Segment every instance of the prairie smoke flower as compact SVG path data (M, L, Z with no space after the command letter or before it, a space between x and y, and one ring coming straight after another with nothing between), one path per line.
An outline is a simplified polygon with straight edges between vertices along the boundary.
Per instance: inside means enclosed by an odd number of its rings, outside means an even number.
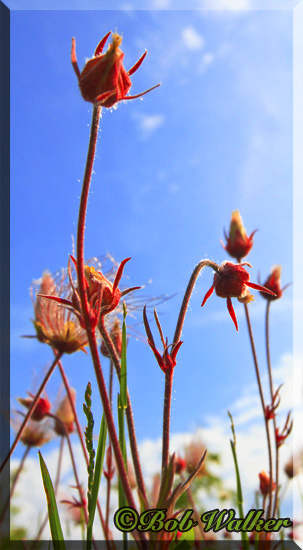
M276 484L272 479L272 483L270 485L270 476L264 471L263 471L259 473L260 487L260 491L264 497L265 496L268 495L276 489Z
M21 436L20 441L25 445L31 447L40 447L50 441L54 437L54 433L52 428L52 424L49 418L44 418L43 420L37 421L30 419L26 425ZM22 422L20 417L16 410L14 411L11 418L11 426L17 434Z
M122 37L116 33L112 33L112 43L110 44L106 53L102 54L103 49L108 38L111 32L108 32L97 46L94 56L86 62L86 63L81 73L77 63L75 38L72 39L72 47L71 58L72 64L78 79L79 86L83 99L94 104L108 108L123 100L131 100L142 96L159 86L160 83L139 94L132 96L127 96L132 84L130 77L140 66L146 56L147 50L129 71L126 71L123 65L124 54L119 47L122 41Z
M145 328L147 335L148 339L148 343L153 352L156 359L161 369L165 374L168 372L172 372L177 363L176 358L178 352L183 342L181 340L175 345L172 344L168 345L168 339L164 340L162 329L155 308L154 314L163 347L164 351L162 356L155 346L155 344L147 318L146 311L146 305L143 311L143 317ZM169 352L169 348L173 349Z
M232 211L232 213L228 237L224 228L224 235L226 239L226 245L221 241L223 248L227 251L229 255L235 258L239 261L243 258L248 255L253 245L253 237L257 230L254 230L248 238L248 236L244 227L242 219L239 210Z
M120 298L132 291L139 289L141 287L132 287L121 292L118 286L122 276L125 264L131 259L129 257L121 262L116 273L113 283L110 282L101 271L97 271L93 266L84 265L85 283L85 287L86 295L89 307L90 320L93 328L96 328L100 317L112 312L119 304ZM76 315L81 326L85 328L79 292L72 278L70 263L68 268L70 283L73 291L70 299L67 299L49 295L43 295L43 297L53 300L61 304ZM77 262L73 256L70 256L77 273Z
M276 300L282 297L283 291L291 284L289 283L282 288L281 287L281 278L282 266L278 265L274 265L271 270L269 277L266 280L263 286L268 289L275 293L275 296L266 293L261 292L261 294L266 300L271 301Z
M235 325L237 332L238 330L238 326L236 316L232 305L231 298L237 298L240 303L247 303L253 300L253 296L249 293L248 287L274 295L274 292L262 286L249 281L250 276L247 270L242 266L246 265L252 267L249 263L245 262L240 264L235 264L227 261L222 263L220 269L214 274L213 284L206 294L201 305L202 307L214 291L214 289L218 297L227 298L227 307L230 315Z
M44 398L40 397L35 407L31 416L31 419L36 421L40 421L50 412L51 408L51 404L47 398ZM34 398L34 396L29 392L30 397L26 398L17 398L18 402L22 405L26 407L28 410L31 406Z
M59 352L70 354L79 350L83 350L87 343L85 331L80 326L78 320L72 313L64 308L58 306L54 298L58 295L60 296L59 301L64 300L71 295L71 288L64 283L63 276L56 282L48 272L44 272L40 285L33 285L31 291L32 298L35 312L35 319L33 322L36 332L36 337L40 342L48 344ZM46 296L53 299L45 299Z
M61 401L58 406L54 414L55 418L56 416L54 431L60 436L65 436L65 429L68 433L72 433L74 430L74 421L75 419L73 411L68 395L66 395ZM71 387L70 390L72 398L74 405L76 400L76 390ZM62 423L65 427L63 429Z

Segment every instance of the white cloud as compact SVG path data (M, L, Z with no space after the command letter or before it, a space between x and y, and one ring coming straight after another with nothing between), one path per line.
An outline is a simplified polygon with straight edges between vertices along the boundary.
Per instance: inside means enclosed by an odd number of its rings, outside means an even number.
M198 50L203 48L204 44L204 39L193 27L189 26L188 26L183 29L182 33L182 37L185 47L186 47L191 50Z
M163 125L165 121L165 117L161 114L156 114L150 115L139 112L133 113L133 117L137 120L138 126L144 138L148 137L156 130Z
M267 470L268 461L266 439L257 386L256 382L248 388L244 388L242 395L228 407L233 416L237 439L237 452L246 508L252 507L254 500L254 492L258 486L258 475L261 470ZM210 452L220 453L221 464L211 466L212 471L223 479L226 488L231 489L235 487L235 476L233 460L229 442L232 437L229 418L223 411L219 411L218 415L205 418L205 426L193 432L171 434L170 450L182 456L185 448L192 440L202 440ZM282 380L284 384L281 390L281 402L279 409L278 423L282 426L288 410L294 408L297 429L296 446L292 447L290 439L281 447L280 459L281 469L281 483L284 479L283 467L291 455L294 448L298 450L302 446L301 427L303 421L302 404L302 356L294 357L289 353L283 355L273 370L273 378L276 387ZM37 456L32 453L19 480L14 501L20 510L15 522L28 527L28 534L34 536L38 529L39 523L44 516L46 509L46 503ZM161 461L162 439L157 440L145 439L138 447L147 489L151 488L153 475L160 471ZM63 483L58 500L77 494L75 489L71 490L69 486L74 485L73 475L70 469L70 459L67 449L65 448L62 466L62 477ZM284 509L296 518L300 502L296 493L296 485L294 483L287 491ZM77 443L73 447L77 463L80 481L85 484L87 474L80 447ZM46 446L42 452L52 478L54 479L57 465L57 451L46 452ZM98 521L96 521L96 538L102 538L102 532ZM81 537L80 531L73 528L70 538ZM102 507L105 502L104 484L100 493ZM112 511L117 505L116 498L113 494ZM18 461L13 459L11 464L13 469L17 467ZM67 518L67 512L60 504L61 512ZM64 534L68 540L64 519L63 526ZM48 525L44 534L44 538L49 536ZM264 384L268 383L266 373L264 373ZM292 508L292 495L295 503ZM203 507L207 505L204 498ZM30 494L31 498L26 497Z

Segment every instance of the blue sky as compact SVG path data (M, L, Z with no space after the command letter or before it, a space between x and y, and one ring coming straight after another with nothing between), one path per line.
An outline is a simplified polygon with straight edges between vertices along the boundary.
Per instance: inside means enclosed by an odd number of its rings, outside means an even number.
M18 3L11 1L11 46L11 365L11 393L13 398L36 386L31 383L52 360L51 350L46 346L19 336L34 333L30 319L33 315L29 291L32 280L40 278L45 268L52 272L66 266L76 228L81 184L85 163L92 107L82 100L70 61L71 36L75 36L80 71L102 37L110 30L122 33L126 69L130 68L147 48L148 55L133 79L132 93L138 93L161 81L161 87L139 100L119 105L115 111L103 110L88 211L85 256L89 258L110 252L117 261L132 256L125 270L127 286L142 285L153 279L144 290L144 296L175 295L159 307L164 334L172 338L182 297L194 266L205 256L220 263L228 258L220 243L224 226L227 230L232 210L240 209L248 234L258 227L254 248L247 259L253 266L250 279L256 283L259 271L263 282L274 264L283 265L282 284L292 281L293 202L292 181L292 11L272 11L213 12L207 11L18 11ZM226 411L242 395L249 397L255 378L242 306L234 299L239 326L237 333L228 314L225 301L213 295L202 310L200 304L212 281L212 271L206 270L199 279L188 311L175 373L172 425L172 433L186 432L209 426L209 419L216 417L226 424ZM128 356L129 382L139 440L161 437L164 377L146 344L130 338ZM292 290L290 286L281 301L273 304L271 331L273 365L278 368L292 352ZM71 383L77 388L79 413L87 380L94 384L94 374L88 356L78 353L63 360ZM249 305L262 372L266 370L264 336L265 301L255 291L255 301ZM52 398L55 394L60 381L54 376L47 391ZM96 389L94 395L97 419L100 409ZM142 313L138 312L137 321L141 323Z

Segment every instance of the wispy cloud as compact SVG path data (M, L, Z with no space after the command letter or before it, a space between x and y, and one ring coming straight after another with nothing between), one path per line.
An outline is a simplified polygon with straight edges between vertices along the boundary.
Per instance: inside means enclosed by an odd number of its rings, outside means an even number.
M194 27L190 26L188 26L183 29L182 34L183 44L184 42L185 47L189 49L190 50L199 50L203 48L204 44L204 39L202 35L196 31Z
M160 114L154 114L150 115L142 113L138 111L133 114L133 118L135 118L137 122L137 125L140 131L143 138L147 138L165 123L165 119L164 115Z

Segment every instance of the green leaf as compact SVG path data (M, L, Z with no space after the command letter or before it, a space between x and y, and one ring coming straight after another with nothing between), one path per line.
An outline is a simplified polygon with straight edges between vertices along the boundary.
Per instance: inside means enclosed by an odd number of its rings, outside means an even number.
M91 548L92 534L92 529L95 513L99 489L102 474L105 451L107 434L107 427L104 414L103 413L101 423L96 456L95 465L94 476L91 493L91 498L89 510L89 515L87 531L87 549Z
M46 465L41 453L38 452L39 457L40 465L44 487L46 495L50 528L54 547L55 550L66 550L65 544L62 531L53 487L51 479Z

